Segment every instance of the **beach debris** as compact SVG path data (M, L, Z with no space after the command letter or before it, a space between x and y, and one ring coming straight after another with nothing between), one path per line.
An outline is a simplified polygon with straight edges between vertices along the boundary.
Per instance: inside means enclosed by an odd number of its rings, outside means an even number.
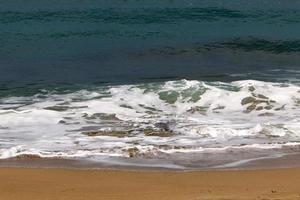
M277 193L277 191L273 189L272 188L271 193Z

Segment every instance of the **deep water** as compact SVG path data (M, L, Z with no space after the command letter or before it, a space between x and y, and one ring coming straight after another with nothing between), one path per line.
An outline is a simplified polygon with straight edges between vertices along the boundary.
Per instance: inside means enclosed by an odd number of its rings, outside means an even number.
M113 83L122 84L140 82L151 82L159 80L192 79L214 81L228 81L246 79L295 81L294 78L299 78L300 48L300 3L295 1L277 0L232 1L222 0L187 1L167 0L152 1L148 0L103 0L99 1L93 0L78 1L72 0L55 1L21 0L1 1L0 12L0 83L5 85L0 88L17 85L19 87L35 84L49 85L58 84L88 84Z

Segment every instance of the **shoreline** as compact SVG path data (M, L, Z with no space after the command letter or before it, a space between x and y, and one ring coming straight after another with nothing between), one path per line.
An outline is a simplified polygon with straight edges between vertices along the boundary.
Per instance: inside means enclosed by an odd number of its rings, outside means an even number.
M276 157L264 157L245 160L237 161L239 162L228 163L211 167L188 167L176 168L172 167L155 165L155 163L142 163L138 164L134 162L130 163L130 158L127 159L127 163L120 164L120 163L99 162L86 160L55 158L26 157L24 158L12 158L0 160L0 169L7 168L16 168L47 169L59 169L102 170L111 170L134 171L171 171L186 172L209 171L228 171L235 170L233 171L250 170L258 170L279 169L300 168L300 153L294 153L292 154L288 154Z
M87 199L92 200L97 199L111 199L115 200L128 199L138 199L191 200L222 200L227 199L246 200L255 199L264 200L279 199L283 200L296 199L300 199L300 168L280 169L250 170L226 171L188 171L184 172L164 171L140 171L118 170L89 170L67 169L42 169L8 168L0 168L0 196L4 199L8 200L12 199L31 200L50 199L79 200Z

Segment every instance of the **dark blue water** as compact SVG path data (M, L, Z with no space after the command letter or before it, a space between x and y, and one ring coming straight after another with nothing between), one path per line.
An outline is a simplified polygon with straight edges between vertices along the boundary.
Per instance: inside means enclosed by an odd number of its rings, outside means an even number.
M300 78L300 2L292 0L256 0L252 1L240 0L233 1L223 0L189 0L185 1L179 0L103 0L99 1L93 0L80 1L72 0L51 1L39 0L13 0L7 1L1 0L0 9L0 89L5 90L23 90L28 87L49 87L62 84L67 85L86 84L144 82L161 80L186 79L193 79L211 81L228 81L246 79L253 79L271 81L294 81Z

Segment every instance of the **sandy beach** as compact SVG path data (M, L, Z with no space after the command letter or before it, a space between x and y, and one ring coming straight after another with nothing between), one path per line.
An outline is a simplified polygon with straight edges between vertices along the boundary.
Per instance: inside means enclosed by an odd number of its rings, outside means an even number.
M87 199L91 200L96 199L158 199L171 200L182 199L186 200L235 199L251 200L256 199L264 200L271 199L291 200L300 199L300 168L288 169L252 170L228 171L207 171L189 172L145 171L107 170L49 169L9 168L0 168L0 199L11 200L17 200L54 199L58 200L62 199L67 200Z

